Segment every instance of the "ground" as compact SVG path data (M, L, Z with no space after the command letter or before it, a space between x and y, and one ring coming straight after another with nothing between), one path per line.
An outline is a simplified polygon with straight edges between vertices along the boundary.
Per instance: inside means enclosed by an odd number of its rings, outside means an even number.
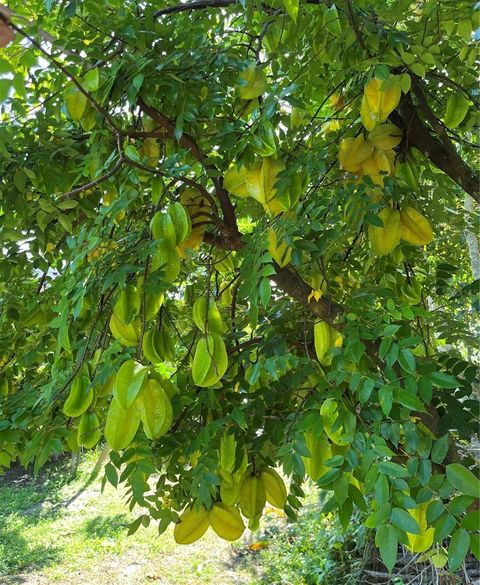
M136 514L129 512L123 500L123 492L107 485L104 494L100 495L101 483L97 480L73 500L85 483L94 461L92 455L83 462L77 479L68 482L68 473L46 472L35 483L23 473L10 474L0 481L0 585L42 585L47 584L94 585L241 585L254 583L255 579L252 568L247 568L242 561L242 554L233 545L216 537L211 531L201 540L191 546L179 546L174 543L171 528L159 537L155 527L140 528L132 538L126 535L126 527Z

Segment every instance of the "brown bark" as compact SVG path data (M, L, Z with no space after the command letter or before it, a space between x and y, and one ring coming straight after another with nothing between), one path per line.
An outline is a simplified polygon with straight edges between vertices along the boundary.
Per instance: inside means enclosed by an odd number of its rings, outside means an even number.
M443 125L437 121L436 127L430 128L425 124L419 115L410 95L402 95L398 110L391 115L391 120L405 132L408 147L416 147L429 160L446 174L476 201L480 203L480 175L463 160L447 137L441 140Z

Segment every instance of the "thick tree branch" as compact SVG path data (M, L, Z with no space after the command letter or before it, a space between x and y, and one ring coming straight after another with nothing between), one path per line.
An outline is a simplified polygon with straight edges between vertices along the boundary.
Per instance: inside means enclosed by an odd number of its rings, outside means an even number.
M223 179L220 177L212 177L212 179L224 218L226 228L230 235L234 235L238 233L235 211L227 191L223 188ZM170 138L175 139L175 124L166 116L153 107L146 104L141 97L138 100L138 105L141 111L145 113L162 127ZM206 157L194 139L186 133L182 133L179 142L181 146L190 151L195 158L204 165L206 171L213 171L217 173L215 166L206 162Z
M188 3L171 6L160 10L154 13L153 16L155 18L162 16L181 12L185 11L189 11L201 10L209 8L221 8L230 6L237 3L237 0L201 0L194 2Z
M139 96L137 103L141 111L145 113L162 127L170 138L176 140L175 131L175 124L166 116L155 108L145 103L143 99ZM195 140L185 133L182 134L178 141L185 149L190 151L195 158L200 162L204 162L205 157L196 143Z
M199 0L197 1L175 5L159 10L153 14L154 19L163 16L183 12L189 12L211 8L224 8L237 4L239 9L244 10L244 7L239 0ZM306 0L306 3L315 5L322 4L330 5L331 2L319 0ZM273 7L266 4L262 4L265 10L274 10Z
M318 317L332 325L336 316L341 313L341 307L324 296L316 302L313 298L309 303L309 297L313 289L300 277L298 273L288 267L281 268L277 263L273 262L276 272L271 278L281 290L297 301L316 317ZM240 250L246 245L241 239L241 233L236 236L229 237L224 234L217 236L206 231L204 238L205 242L223 250Z
M398 110L391 115L392 122L403 129L409 146L414 146L426 156L429 160L446 174L476 201L480 203L480 175L466 163L460 156L453 145L449 146L435 136L436 128L430 129L421 119L409 94L402 96Z
M366 45L358 25L353 8L351 0L346 0L346 10L349 22L351 27L355 34L357 41L362 49L369 55L370 55L369 51Z

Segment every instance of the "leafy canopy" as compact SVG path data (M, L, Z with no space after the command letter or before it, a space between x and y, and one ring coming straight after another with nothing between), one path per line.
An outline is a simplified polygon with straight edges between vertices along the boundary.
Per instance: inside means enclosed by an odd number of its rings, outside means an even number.
M223 538L238 539L246 522L255 529L267 500L294 519L307 475L331 495L324 511L336 511L347 526L354 507L362 510L388 568L394 567L398 542L456 571L469 548L479 555L476 471L460 448L477 429L478 402L473 399L478 312L467 244L476 215L463 209L464 197L477 199L478 100L472 2L454 0L346 2L282 0L262 2L214 0L168 5L146 2L25 0L0 11L0 172L1 308L0 467L17 459L38 469L52 454L96 446L103 436L111 450L105 480L128 484L130 503L145 509L131 531L156 519L160 532L175 521L177 542L193 542L211 526ZM288 479L288 494L276 468Z

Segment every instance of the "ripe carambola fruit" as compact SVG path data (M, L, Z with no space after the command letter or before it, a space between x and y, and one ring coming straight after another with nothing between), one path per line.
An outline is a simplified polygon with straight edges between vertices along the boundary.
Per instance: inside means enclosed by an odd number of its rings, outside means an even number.
M322 365L330 365L332 359L327 355L329 351L335 347L341 347L343 340L343 336L339 332L324 321L319 321L314 324L314 342L317 358Z
M292 248L285 242L278 243L276 232L271 226L268 230L267 235L269 244L268 249L272 257L279 266L283 268L288 265L291 261L292 253Z
M201 538L205 533L209 526L209 515L207 510L203 507L198 510L191 508L185 510L180 517L180 521L175 525L174 532L174 539L179 544L190 544Z
M224 375L228 366L228 357L225 345L221 337L218 334L212 333L202 337L199 341L196 349L192 367L192 377L195 384L201 387L207 387L215 385Z
M412 207L408 207L400 211L401 233L401 238L410 243L416 245L427 245L433 240L433 231L430 223L422 214Z
M400 218L400 212L387 206L378 214L383 223L383 227L369 225L368 230L369 239L373 250L376 255L383 256L388 254L394 250L400 241L402 234L402 226Z
M88 408L93 400L94 392L92 387L90 387L90 380L85 376L76 377L72 383L69 394L65 402L63 409L64 414L69 417L77 417L84 413Z
M79 424L77 439L78 445L87 448L93 448L98 442L101 436L99 419L95 413L84 413L81 417Z
M247 471L240 487L239 494L239 504L243 515L247 518L253 518L260 517L266 502L266 492L263 482L259 477L252 475L250 471Z
M277 508L283 509L287 501L287 492L285 484L283 480L277 472L272 468L266 468L261 474L260 478L264 485L266 496L266 500L273 506Z
M257 98L265 92L268 84L265 72L261 69L256 67L255 64L252 64L239 74L237 80L237 91L240 98L248 100Z
M360 172L362 169L362 163L368 159L372 155L375 146L373 142L364 138L363 134L359 134L356 138L347 138L341 141L339 149L339 159L341 168L349 172L356 173Z
M243 533L245 529L245 526L238 509L232 506L227 506L222 503L216 503L209 512L208 515L209 522L214 531L222 538L229 541L237 540Z
M385 122L390 114L397 106L401 97L401 89L398 76L392 76L387 80L371 79L365 86L361 106L361 114L362 122L366 129L370 131L374 129L379 123Z

